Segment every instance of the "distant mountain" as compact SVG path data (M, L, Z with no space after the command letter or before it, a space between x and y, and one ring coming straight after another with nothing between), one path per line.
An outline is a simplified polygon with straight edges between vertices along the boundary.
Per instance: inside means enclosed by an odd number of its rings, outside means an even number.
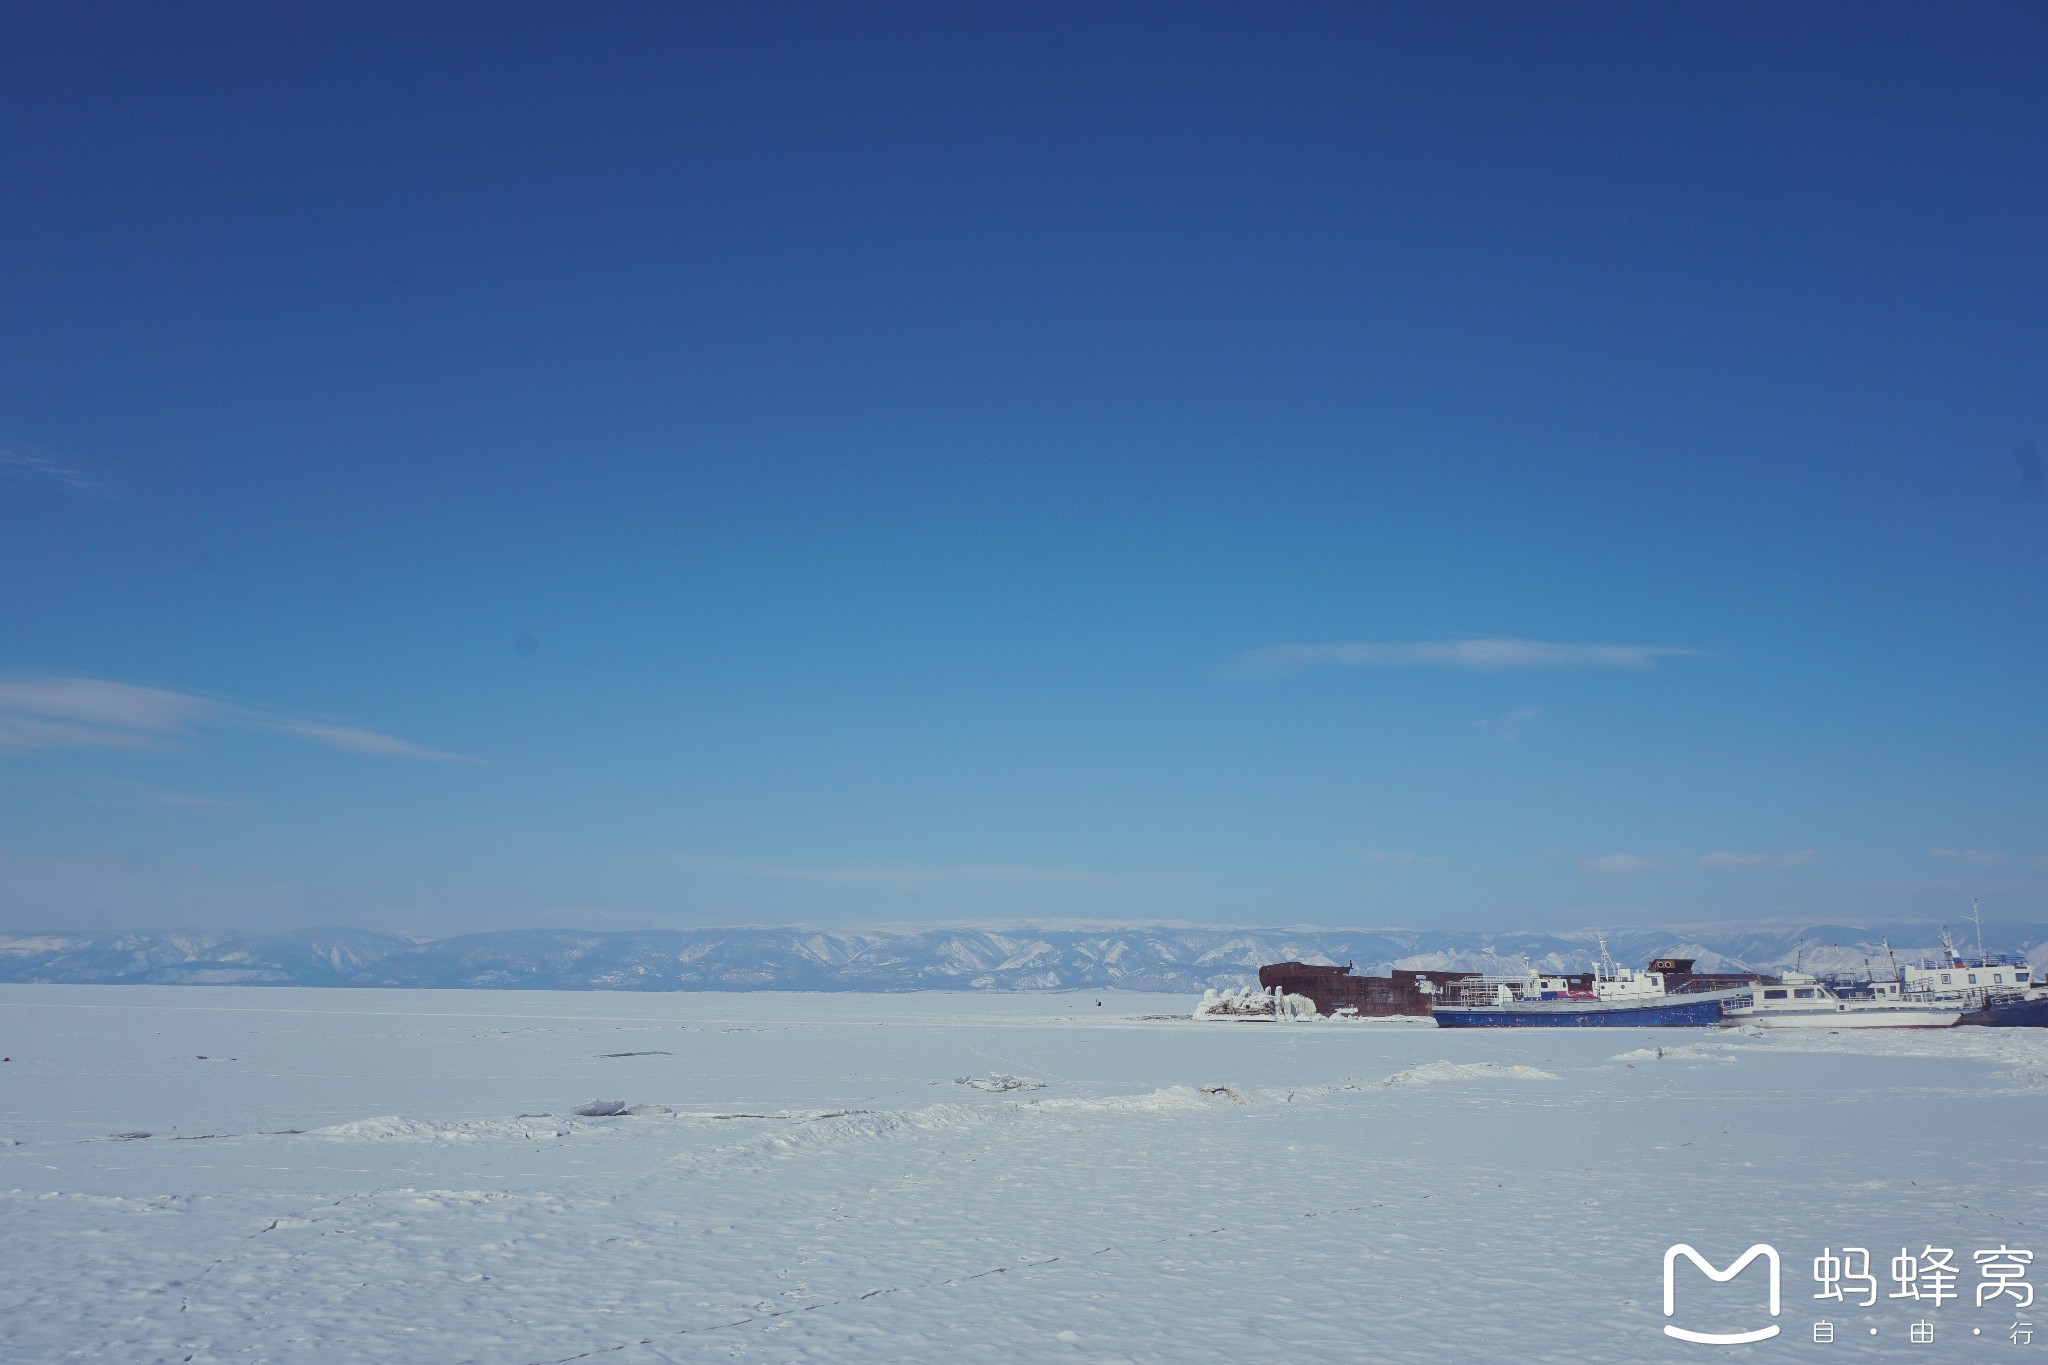
M193 984L338 985L367 984L355 978L396 951L416 946L412 940L362 930L315 928L259 937L218 931L142 930L90 934L58 933L11 935L0 933L0 981L65 982L87 984Z
M788 990L839 991L1123 989L1187 994L1255 981L1259 965L1282 960L1355 964L1361 972L1395 966L1519 972L1526 962L1546 969L1579 970L1597 953L1597 931L1479 933L1423 930L1353 930L1112 926L1089 928L839 930L740 928L595 933L560 930L505 931L422 941L359 930L304 930L258 937L217 931L143 930L106 933L0 934L0 982L197 984L603 990ZM1859 969L1867 957L1882 964L1886 937L1902 958L1931 952L1938 940L1931 926L1919 924L1619 928L1605 934L1616 960L1637 966L1658 955L1694 956L1706 967ZM2048 966L2048 923L1987 925L1989 946L2032 954Z

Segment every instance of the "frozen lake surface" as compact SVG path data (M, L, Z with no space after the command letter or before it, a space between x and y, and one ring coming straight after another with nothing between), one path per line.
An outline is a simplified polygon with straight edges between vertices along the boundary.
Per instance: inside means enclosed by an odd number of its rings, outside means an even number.
M0 986L0 1263L5 1269L0 1360L493 1362L755 1360L1704 1359L1735 1354L1662 1337L1662 1253L1681 1240L1723 1265L1756 1241L1783 1253L1783 1336L1753 1350L1784 1357L2014 1360L2012 1299L1976 1307L1974 1250L2002 1246L2047 1253L2048 1032L1984 1030L1751 1037L1703 1030L1442 1031L1412 1024L1193 1024L1190 997L589 993ZM1955 1248L1962 1298L1937 1308L1890 1299L1889 1258L1926 1245ZM1870 1248L1882 1295L1874 1308L1814 1301L1813 1258L1845 1244ZM1719 1286L1694 1273L1680 1291L1692 1326L1764 1322L1757 1271ZM579 1118L591 1100L617 1100L642 1112ZM1937 1342L1908 1346L1909 1324L1925 1319ZM1832 1347L1811 1344L1820 1317L1837 1325Z

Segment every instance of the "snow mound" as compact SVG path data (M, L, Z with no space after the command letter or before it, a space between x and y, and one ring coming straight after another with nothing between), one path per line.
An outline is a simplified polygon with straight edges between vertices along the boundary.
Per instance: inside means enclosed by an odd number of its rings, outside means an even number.
M611 1117L625 1115L629 1110L624 1100L593 1100L572 1110L575 1115L586 1117Z
M1193 1018L1200 1020L1254 1019L1263 1020L1289 1019L1316 1020L1321 1018L1312 1000L1304 996L1246 986L1232 990L1207 989L1193 1012Z
M1041 1090L1046 1088L1046 1082L998 1073L992 1073L986 1077L956 1077L956 1084L987 1092L1000 1093L1020 1091Z
M1031 1101L1019 1106L1018 1113L1049 1114L1077 1112L1112 1114L1171 1114L1211 1110L1218 1104L1250 1104L1258 1102L1258 1098L1230 1085L1211 1084L1202 1086L1177 1085L1133 1095Z
M553 1139L566 1137L582 1126L548 1116L525 1116L516 1119L449 1122L410 1119L392 1114L309 1130L304 1136L330 1141L351 1142L432 1142Z
M1480 1063L1458 1063L1447 1061L1436 1061L1401 1071L1387 1077L1381 1084L1391 1086L1479 1080L1509 1079L1516 1080L1555 1080L1562 1079L1555 1073L1520 1064Z
M422 1190L404 1187L390 1191L388 1197L406 1209L422 1211L451 1211L480 1206L510 1199L512 1195L499 1191L432 1189Z
M2011 1081L2022 1086L2035 1087L2048 1087L2048 1073L2019 1069L1995 1073L1996 1078Z
M1616 1055L1611 1061L1632 1062L1646 1060L1681 1060L1733 1062L1737 1059L1726 1044L1687 1044L1669 1047L1642 1048Z
M751 1170L809 1153L833 1151L939 1131L981 1127L993 1121L1009 1107L941 1104L907 1111L842 1111L812 1116L789 1116L788 1127L759 1133L739 1142L700 1151L682 1153L671 1159L678 1168L706 1171L716 1168ZM733 1116L708 1115L700 1117L713 1121Z

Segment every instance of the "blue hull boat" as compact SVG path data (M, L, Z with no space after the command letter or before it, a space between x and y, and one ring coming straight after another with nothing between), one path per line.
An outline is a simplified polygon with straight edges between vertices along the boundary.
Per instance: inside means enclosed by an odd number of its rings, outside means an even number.
M1620 1002L1568 1000L1518 1000L1503 1004L1481 1005L1437 1005L1433 1013L1439 1027L1467 1028L1588 1027L1693 1027L1717 1025L1722 1019L1722 1000L1738 993L1719 992L1692 998L1673 998L1647 1002Z
M2008 998L1995 998L1977 1008L1965 1011L1960 1020L1962 1024L2001 1027L2048 1027L2048 996L2018 999Z

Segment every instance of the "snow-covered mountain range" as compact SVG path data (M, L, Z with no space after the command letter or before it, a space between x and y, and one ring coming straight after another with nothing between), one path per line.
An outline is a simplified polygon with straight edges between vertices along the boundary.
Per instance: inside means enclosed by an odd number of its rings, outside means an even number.
M1478 933L1428 930L1283 929L1132 925L1076 928L950 927L883 929L727 928L602 932L547 930L502 931L422 941L361 930L315 929L270 935L176 930L0 934L0 982L206 984L636 990L806 990L830 991L1126 989L1184 993L1251 983L1262 963L1284 960L1355 964L1361 972L1397 966L1516 972L1527 962L1547 969L1582 970L1596 953L1596 931ZM1939 930L1923 923L1616 928L1605 933L1617 961L1638 965L1664 954L1698 957L1703 967L1859 969L1867 957L1881 965L1886 938L1902 958L1932 952ZM2048 923L1987 925L1988 947L2026 952L2048 965Z

